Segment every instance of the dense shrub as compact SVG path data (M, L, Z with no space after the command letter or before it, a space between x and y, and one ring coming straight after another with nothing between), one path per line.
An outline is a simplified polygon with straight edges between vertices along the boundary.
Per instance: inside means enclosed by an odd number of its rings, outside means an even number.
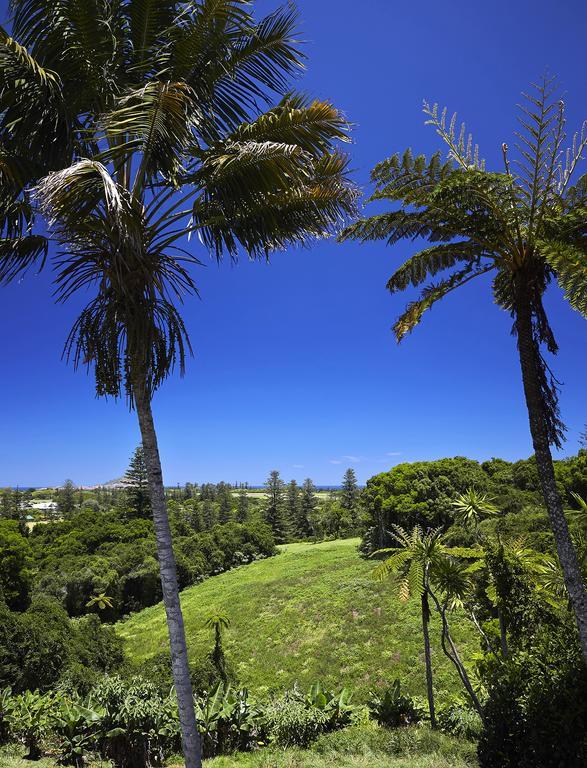
M198 729L201 735L203 756L207 758L236 751L248 751L263 738L264 721L262 709L252 701L246 689L233 689L229 686L219 685L213 693L196 699L196 717Z
M179 724L175 701L173 696L162 697L153 685L138 678L127 686L120 677L106 678L92 690L88 701L90 709L102 711L98 747L101 754L112 761L116 768L143 768L154 765L161 765L165 756L179 748Z
M482 722L478 713L467 703L460 699L439 707L436 714L439 727L446 733L449 733L457 737L474 741L478 740L482 727Z
M480 738L479 757L482 768L581 768L587 765L587 673L578 650L570 639L575 635L569 632L565 639L559 638L559 644L549 643L549 648L536 649L532 652L519 652L507 661L495 661L485 669L489 696L484 712L484 727Z
M37 689L46 690L54 686L61 680L70 676L76 669L88 675L93 671L102 673L117 668L123 660L121 640L116 636L112 628L101 625L97 617L87 617L80 621L70 620L62 607L54 601L39 598L22 614L11 612L5 607L0 607L0 687L9 686L16 692Z
M306 747L321 734L343 728L351 722L356 708L352 705L350 692L344 688L338 695L325 690L320 683L315 683L305 696L297 687L272 701L267 706L265 713L265 723L270 740L277 745L283 747L297 746Z
M422 719L423 713L416 705L412 698L401 691L401 682L397 679L382 692L371 694L368 704L372 717L381 725L392 728L409 725L417 722Z
M111 597L112 605L99 613L102 621L115 621L123 616L159 602L162 598L152 521L141 519L127 520L122 510L98 514L82 511L68 520L35 527L30 539L38 571L34 588L36 594L49 596L59 600L70 616L82 616L88 612L87 604L93 595L103 593ZM253 521L245 524L230 522L202 532L193 532L187 523L181 526L174 540L180 589L192 585L207 577L276 553L271 528L261 522Z

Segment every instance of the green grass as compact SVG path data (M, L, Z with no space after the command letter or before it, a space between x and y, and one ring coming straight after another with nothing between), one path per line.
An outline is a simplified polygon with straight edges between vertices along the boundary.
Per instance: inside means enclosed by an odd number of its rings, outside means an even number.
M205 761L205 768L330 768L334 765L338 768L478 768L475 745L430 729L427 725L389 731L371 722L355 725L341 731L323 735L307 750L295 749L282 750L267 748L251 753L241 753ZM22 758L22 749L12 746L0 750L0 768L30 768L31 763ZM36 768L59 768L53 759L44 758L34 764ZM183 764L181 757L177 756L166 761L167 768L182 768ZM111 768L111 763L89 760L86 768Z
M399 676L411 695L424 695L424 665L418 600L402 605L389 583L377 583L371 577L373 563L360 558L357 553L358 540L340 540L316 544L294 544L285 546L279 555L211 578L182 592L182 600L189 651L191 659L201 658L211 649L212 633L204 625L209 613L220 611L230 617L231 625L225 636L225 650L242 683L256 693L289 687L297 680L304 687L319 679L332 687L351 686L360 701L370 691ZM168 647L164 612L161 604L142 611L116 626L131 658L137 664ZM460 689L456 673L441 651L438 638L438 624L432 627L435 688L440 695ZM465 620L455 632L465 658L478 646L473 630Z

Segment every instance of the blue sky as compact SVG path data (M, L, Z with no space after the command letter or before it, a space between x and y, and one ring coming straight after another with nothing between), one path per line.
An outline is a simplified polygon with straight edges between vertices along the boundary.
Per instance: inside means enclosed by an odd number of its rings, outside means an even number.
M407 242L393 248L324 242L309 250L277 254L270 265L243 262L238 266L208 264L196 272L202 298L185 305L185 316L195 352L184 379L172 378L157 395L154 405L166 482L239 481L262 482L274 467L287 479L310 476L319 484L338 483L346 466L353 466L361 481L400 462L454 455L515 459L532 453L510 318L493 306L487 283L477 282L446 299L399 348L389 329L409 295L391 298L385 291L386 278L414 248ZM557 73L564 88L570 128L587 116L587 83L584 76L584 38L587 27L587 6L583 1L499 0L490 3L374 0L298 0L309 68L299 86L315 95L332 99L356 125L350 150L357 181L366 186L370 168L379 160L408 146L429 153L439 146L432 130L423 126L422 98L445 104L465 119L489 163L497 163L502 141L514 142L515 106L523 89L546 70ZM0 484L57 484L69 477L81 485L119 477L139 439L136 420L123 403L95 399L91 378L60 361L63 342L79 305L53 306L48 271L0 291L0 347L4 367L0 379ZM561 350L553 366L563 385L561 408L569 429L565 453L576 453L579 433L586 421L586 322L564 306L555 288L547 298ZM276 2L255 2L260 13L273 9Z

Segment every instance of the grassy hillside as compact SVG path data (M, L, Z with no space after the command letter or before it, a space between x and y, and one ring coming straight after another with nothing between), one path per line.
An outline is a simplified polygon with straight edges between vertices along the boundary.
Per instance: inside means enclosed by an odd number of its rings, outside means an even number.
M203 624L211 612L221 611L231 619L231 626L225 636L225 649L242 683L256 692L289 687L296 681L305 686L318 679L331 686L350 685L362 699L368 691L398 676L413 695L424 695L424 670L418 601L405 605L398 600L390 585L374 582L371 578L373 563L360 558L357 553L358 540L341 540L332 542L286 545L276 557L245 566L212 578L183 592L182 599L190 657L195 659L203 657L211 647L212 636ZM135 615L117 627L133 660L136 664L168 647L164 611L160 604ZM458 687L456 673L441 652L436 623L432 629L436 687L437 691L455 691ZM472 650L478 645L472 629L463 621L464 627L454 633L464 649Z

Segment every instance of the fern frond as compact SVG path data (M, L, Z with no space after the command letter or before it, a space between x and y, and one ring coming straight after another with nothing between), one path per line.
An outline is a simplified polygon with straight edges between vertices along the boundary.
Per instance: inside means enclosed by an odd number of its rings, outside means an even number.
M565 293L565 298L574 309L587 318L587 242L582 249L568 242L556 241L540 241L538 245L547 262L556 274L557 281Z
M477 243L469 242L462 242L437 245L417 253L408 260L392 275L387 284L388 290L393 293L404 290L408 285L417 286L423 283L427 278L435 276L439 272L452 267L459 262L478 262L484 254L483 250Z
M436 132L449 147L449 157L457 163L464 170L474 169L483 171L485 167L485 161L479 159L479 149L477 144L473 144L473 138L471 133L467 134L465 122L461 123L459 134L456 133L457 113L453 113L448 127L446 122L447 108L445 107L439 115L437 102L431 106L428 102L424 100L423 107L424 114L429 118L425 121L425 125L431 125L435 128Z
M476 277L483 275L494 269L493 265L478 267L472 265L455 273L449 278L427 288L423 291L419 300L410 303L406 309L393 326L394 333L399 343L405 335L413 330L419 323L424 313L432 308L434 304L449 293L465 284Z

